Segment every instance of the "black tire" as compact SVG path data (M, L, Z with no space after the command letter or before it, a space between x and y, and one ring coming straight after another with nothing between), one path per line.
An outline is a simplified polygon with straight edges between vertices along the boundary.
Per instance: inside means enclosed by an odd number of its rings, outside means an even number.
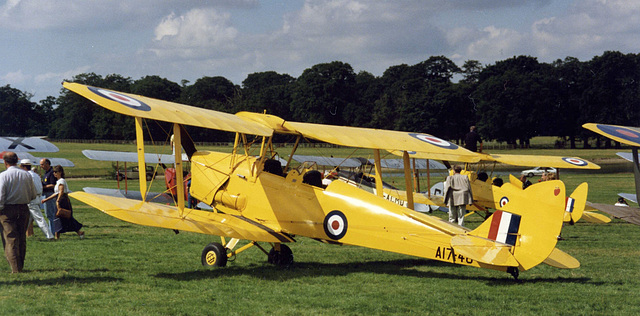
M210 243L204 248L202 253L201 260L203 266L214 267L225 267L227 263L227 258L228 260L226 248L219 243Z
M291 250L287 245L281 244L280 247L280 251L278 251L274 248L271 249L268 255L268 263L270 263L278 266L288 268L293 262L293 254Z
M151 174L146 174L146 179L147 181L151 181L153 178Z
M124 176L120 174L119 174L115 177L117 177L117 181L121 181L124 180Z
M528 176L530 178L534 176L534 174L533 173L529 173Z

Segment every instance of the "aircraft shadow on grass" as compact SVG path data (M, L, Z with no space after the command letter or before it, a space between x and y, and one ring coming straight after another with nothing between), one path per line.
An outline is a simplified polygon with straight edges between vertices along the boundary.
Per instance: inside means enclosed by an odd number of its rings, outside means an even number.
M34 285L38 286L55 285L80 284L104 283L107 282L120 282L124 280L122 278L106 276L92 277L77 277L66 275L58 277L39 279L33 279L27 280L17 279L4 281L0 281L0 286L11 285ZM104 273L104 271L100 271L100 273ZM52 272L55 270L51 270Z
M155 277L170 279L180 281L187 281L239 275L249 275L257 278L269 280L285 280L313 276L321 277L326 276L343 276L353 273L367 272L371 273L422 278L483 281L489 285L499 285L518 284L512 278L488 277L472 275L466 276L462 274L415 270L414 268L423 266L434 267L445 267L457 269L463 267L453 264L432 260L410 259L398 259L400 260L339 263L296 262L286 269L274 266L230 267L223 269L193 271L178 273L158 273ZM571 278L556 277L558 278L538 278L522 280L527 283L533 282L538 283L592 283L589 277Z

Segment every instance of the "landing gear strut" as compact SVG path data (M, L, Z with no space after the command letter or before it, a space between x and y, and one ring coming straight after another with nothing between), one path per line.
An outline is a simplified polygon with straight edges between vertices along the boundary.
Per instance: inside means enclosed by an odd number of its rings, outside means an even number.
M519 269L516 267L508 267L507 270L507 272L511 274L514 278L516 280L518 280L519 273Z

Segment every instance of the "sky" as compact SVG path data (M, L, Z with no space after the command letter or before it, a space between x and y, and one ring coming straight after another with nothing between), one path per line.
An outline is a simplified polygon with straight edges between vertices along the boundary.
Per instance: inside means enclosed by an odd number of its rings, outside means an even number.
M310 0L303 1L219 0L7 0L0 3L0 86L7 85L33 95L32 101L38 101L48 96L59 96L62 81L82 73L92 72L99 75L118 74L136 80L148 75L157 75L180 84L184 80L191 82L205 76L222 76L239 85L251 73L272 71L297 77L306 69L316 64L340 61L350 64L355 72L366 71L380 77L388 67L402 64L413 65L435 56L445 56L461 67L466 60L476 60L487 65L519 55L533 56L546 63L570 56L585 62L608 51L640 54L640 1L632 0Z

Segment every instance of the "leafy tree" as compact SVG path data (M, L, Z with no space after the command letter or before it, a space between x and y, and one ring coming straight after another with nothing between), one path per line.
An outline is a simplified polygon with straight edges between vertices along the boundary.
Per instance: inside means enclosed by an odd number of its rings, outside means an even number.
M168 101L175 101L180 98L182 91L182 87L176 83L164 78L157 76L146 76L133 82L131 86L131 92L135 94L158 99ZM172 124L167 122L151 121L146 122L147 132L152 140L157 141L163 141L168 142L172 131Z
M34 131L30 129L31 124L35 124L34 115L37 114L37 106L34 102L30 101L31 95L30 95L7 85L0 88L0 120L3 124L0 124L0 135L7 136L31 136Z
M242 97L242 104L241 108L245 111L261 113L266 110L267 114L272 114L287 120L292 118L290 113L291 91L296 79L287 74L279 74L273 71L249 74L243 82Z
M504 141L515 146L518 139L522 147L527 146L530 138L540 134L540 126L548 112L546 107L552 99L549 88L549 84L544 74L546 70L534 57L526 56L518 56L487 67L481 74L476 92L479 100L478 107L480 114L480 120L478 124L479 132L486 138Z
M344 125L348 120L345 116L345 109L351 107L355 101L356 90L355 73L350 65L337 61L329 63L319 64L305 70L297 80L293 93L293 97L291 105L294 120L306 122L337 125Z

